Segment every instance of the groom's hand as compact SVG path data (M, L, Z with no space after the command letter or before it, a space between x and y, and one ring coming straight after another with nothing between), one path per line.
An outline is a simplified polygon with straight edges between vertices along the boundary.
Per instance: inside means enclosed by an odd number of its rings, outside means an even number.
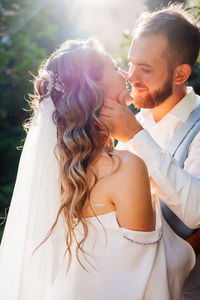
M143 128L136 119L134 115L130 109L127 106L124 101L121 100L120 103L113 100L107 99L106 99L103 107L100 113L100 117L106 124L110 130L111 131L111 135L116 139L123 142L127 142L129 140L137 133L143 129Z

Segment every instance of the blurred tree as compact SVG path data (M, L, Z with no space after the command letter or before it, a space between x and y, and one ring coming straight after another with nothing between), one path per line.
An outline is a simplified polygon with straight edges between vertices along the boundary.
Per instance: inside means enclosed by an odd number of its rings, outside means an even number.
M123 70L127 71L128 73L128 51L131 43L132 37L132 35L130 31L126 29L123 33L122 36L122 40L120 44L120 50L121 48L120 55L117 55L115 58L117 62ZM139 110L135 108L133 104L132 104L129 106L135 115L138 111ZM130 87L131 89L131 84Z
M28 0L2 0L0 4L0 154L0 162L1 166L0 173L0 224L3 219L6 210L9 206L16 175L19 159L21 152L15 149L24 143L25 134L21 125L24 120L29 117L29 113L21 108L28 108L25 98L29 93L33 93L32 78L29 71L36 75L38 67L44 58L48 56L57 45L68 37L72 38L76 33L74 26L75 16L78 12L70 8L68 1L60 0L55 1L51 0L34 1ZM0 226L0 239L4 227Z
M192 1L188 1L186 2L186 6L188 10L188 11L192 13L196 19L200 27L200 0L194 0Z
M197 94L200 95L200 54L199 56L191 74L188 81L188 84L192 86ZM200 29L200 0L194 0L192 1L187 1L186 4L186 8L188 11L189 12L193 14L198 23Z
M170 3L183 3L186 1L184 0L173 0L175 1L171 0L145 0L145 3L147 7L150 11L152 11L160 7L161 6L166 6Z

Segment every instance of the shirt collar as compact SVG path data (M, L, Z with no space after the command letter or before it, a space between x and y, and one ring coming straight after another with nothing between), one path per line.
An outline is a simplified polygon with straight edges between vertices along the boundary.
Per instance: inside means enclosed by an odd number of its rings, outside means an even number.
M186 96L171 109L167 115L173 116L182 121L183 122L185 122L188 117L189 117L190 113L200 105L200 98L194 92L193 88L191 87L187 87L187 92ZM141 109L141 114L143 118L152 122L155 122L152 115L151 111L148 109Z
M169 114L176 117L182 121L183 122L187 121L186 120L194 109L195 109L200 105L200 101L199 97L195 94L193 88L191 87L187 87L187 93L185 97L173 107Z

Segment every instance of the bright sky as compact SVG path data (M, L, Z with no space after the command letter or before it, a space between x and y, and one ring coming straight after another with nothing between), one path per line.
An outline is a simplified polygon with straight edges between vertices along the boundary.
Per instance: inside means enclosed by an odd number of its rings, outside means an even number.
M118 48L120 43L122 39L122 33L124 29L128 29L132 31L134 24L140 13L145 10L144 1L142 0L80 0L76 0L76 5L81 7L81 12L78 23L78 28L81 32L86 33L91 36L95 36L102 42L104 46L107 50L115 53L118 52Z

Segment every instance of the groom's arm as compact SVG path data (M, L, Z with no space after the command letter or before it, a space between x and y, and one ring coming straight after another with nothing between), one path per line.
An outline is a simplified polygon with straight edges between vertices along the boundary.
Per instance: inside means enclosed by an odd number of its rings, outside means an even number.
M156 193L179 218L190 228L196 228L200 227L200 150L200 139L199 142L199 147L194 151L199 152L195 154L195 162L192 164L196 166L196 170L192 174L187 170L183 170L172 156L168 152L163 150L153 139L147 131L143 129L132 113L125 104L119 104L115 102L107 100L104 108L103 108L101 116L110 129L113 136L122 141L127 143L129 150L139 155L145 162L148 168L150 175L155 183Z

